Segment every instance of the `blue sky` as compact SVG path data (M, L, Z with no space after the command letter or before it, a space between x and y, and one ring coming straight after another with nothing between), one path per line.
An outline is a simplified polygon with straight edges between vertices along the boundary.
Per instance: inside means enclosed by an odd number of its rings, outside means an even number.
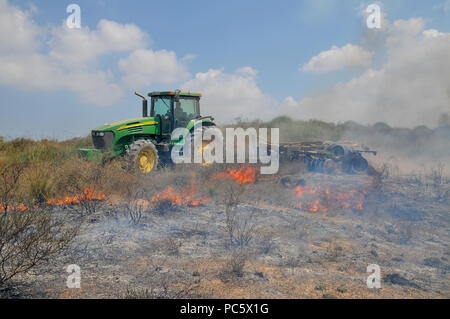
M303 109L306 116L321 118L323 114L315 114L294 105L302 105L304 99L334 88L337 83L345 83L363 75L370 68L382 68L385 63L384 56L390 49L385 47L373 53L370 65L339 69L331 72L306 72L300 69L321 52L329 50L334 46L341 48L348 44L361 45L368 32L362 12L371 2L353 1L233 1L158 1L80 0L75 2L81 7L82 27L92 31L99 29L99 21L106 20L122 25L134 24L147 39L145 47L105 51L84 64L108 74L114 83L123 89L121 95L104 105L79 96L81 89L84 95L87 88L72 88L68 85L52 89L50 84L42 88L37 85L28 85L26 81L0 81L0 136L44 138L64 138L88 134L91 128L111 121L135 116L140 113L140 102L133 95L134 89L145 92L161 89L172 89L189 86L195 89L205 87L213 96L203 106L203 113L226 117L227 121L236 117L252 103L252 115L263 118L284 110L285 99L289 96L292 105L288 113L301 118ZM53 50L48 44L54 36L50 30L61 27L67 17L66 8L70 2L48 0L28 1L2 0L4 6L28 13L33 27L42 29L30 41L36 40L40 43L34 53L47 57ZM421 1L394 0L378 2L390 24L397 20L422 19L425 29L435 29L442 33L450 33L450 4L447 0ZM161 83L157 82L162 69L148 73L152 78L150 82L130 80L126 83L136 83L136 87L122 85L119 60L128 58L133 51L141 49L157 52L173 52L176 56L173 74ZM227 85L228 81L242 84L257 100L247 96L240 101L235 96L240 92L225 88L222 105L218 92L211 89L213 85L195 77L199 73L206 73L210 70L217 70L212 80L222 79L217 83ZM258 105L267 103L262 109L259 113ZM235 71L245 67L252 68L246 71ZM227 106L226 102L234 105L243 103L237 107ZM71 37L70 29L63 37ZM330 121L342 119L330 117Z

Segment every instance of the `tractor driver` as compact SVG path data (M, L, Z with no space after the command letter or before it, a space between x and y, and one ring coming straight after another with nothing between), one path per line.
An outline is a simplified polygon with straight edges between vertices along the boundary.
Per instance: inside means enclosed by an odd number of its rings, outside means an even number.
M186 126L189 119L187 113L185 112L184 111L181 106L181 102L176 102L174 113L175 120L177 121L179 126L182 127Z

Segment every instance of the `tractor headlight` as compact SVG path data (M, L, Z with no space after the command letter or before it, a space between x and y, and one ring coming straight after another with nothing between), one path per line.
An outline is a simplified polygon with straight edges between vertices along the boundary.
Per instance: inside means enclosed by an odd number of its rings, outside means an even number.
M98 132L98 136L102 137L106 134L104 132Z

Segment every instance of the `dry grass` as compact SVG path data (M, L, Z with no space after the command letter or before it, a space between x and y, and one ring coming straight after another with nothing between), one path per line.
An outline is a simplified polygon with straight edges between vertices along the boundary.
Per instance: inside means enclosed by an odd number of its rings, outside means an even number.
M197 284L190 282L180 282L176 285L172 282L171 282L166 278L164 278L155 283L154 287L148 288L131 287L127 287L123 293L118 296L121 299L182 299L197 298L200 296L196 292Z

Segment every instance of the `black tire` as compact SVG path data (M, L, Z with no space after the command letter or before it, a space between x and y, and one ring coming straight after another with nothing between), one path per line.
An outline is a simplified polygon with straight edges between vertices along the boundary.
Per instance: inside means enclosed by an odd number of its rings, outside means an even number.
M354 156L350 161L349 165L349 169L350 173L355 174L366 172L368 171L369 165L366 159L365 159L361 156Z
M126 154L129 160L130 166L132 169L137 171L144 175L149 175L157 169L159 164L159 157L158 152L155 146L151 141L145 140L138 140L131 144L127 150ZM143 160L145 156L147 159Z
M336 157L338 158L342 158L348 153L345 147L341 145L337 144L333 144L327 148L327 151L331 153Z

